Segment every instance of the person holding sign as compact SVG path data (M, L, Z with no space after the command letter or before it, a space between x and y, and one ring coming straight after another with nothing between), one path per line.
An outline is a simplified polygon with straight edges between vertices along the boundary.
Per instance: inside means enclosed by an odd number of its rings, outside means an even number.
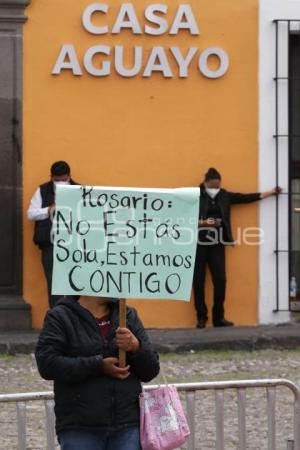
M195 302L197 313L197 328L204 328L208 319L208 314L207 307L205 303L205 274L207 264L211 272L214 289L213 320L213 325L217 327L222 327L233 326L232 322L226 320L224 316L224 307L226 284L225 257L225 245L234 245L231 224L231 220L230 213L231 205L243 203L250 203L276 195L280 194L282 189L278 187L263 193L257 193L245 194L229 192L221 187L221 174L215 169L211 167L205 175L205 180L200 186L199 236L196 256L194 276L194 282Z
M53 244L51 237L52 220L55 209L55 199L56 187L59 185L77 185L71 178L71 170L69 164L64 161L58 161L53 163L50 170L51 174L51 180L38 187L31 200L27 214L29 219L35 222L33 242L40 248L42 257L42 263L47 283L49 307L53 307L57 300L62 296L52 295L51 292L53 261Z
M159 359L150 342L142 323L139 318L135 309L127 307L126 314L127 327L119 327L119 303L117 299L83 296L61 299L53 309L48 311L37 345L35 354L39 372L44 379L54 380L56 430L59 442L62 450L141 450L139 432L140 413L139 406L139 395L141 391L141 382L149 382L159 374ZM118 355L120 350L126 352L126 365L122 368L119 364Z

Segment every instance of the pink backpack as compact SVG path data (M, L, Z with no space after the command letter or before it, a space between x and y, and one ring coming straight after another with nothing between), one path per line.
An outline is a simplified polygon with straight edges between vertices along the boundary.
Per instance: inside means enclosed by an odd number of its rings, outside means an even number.
M172 450L177 448L186 442L190 434L189 427L185 416L183 410L176 387L171 385L167 385L147 391L143 391L140 395L141 431L141 444L143 450Z

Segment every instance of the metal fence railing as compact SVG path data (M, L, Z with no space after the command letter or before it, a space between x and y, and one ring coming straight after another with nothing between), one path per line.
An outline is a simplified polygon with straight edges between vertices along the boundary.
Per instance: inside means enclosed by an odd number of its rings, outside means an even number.
M196 425L195 416L196 408L195 395L197 391L213 391L215 394L215 414L216 442L215 446L216 450L225 450L224 433L224 426L225 406L224 395L227 390L236 390L237 399L238 434L237 438L238 444L238 450L246 450L247 446L247 431L246 424L247 410L246 391L250 388L265 390L267 394L266 398L267 406L266 410L267 430L267 446L268 450L276 450L276 389L279 387L286 387L293 395L293 414L294 418L292 439L286 438L286 446L287 450L300 450L300 390L293 382L283 379L265 379L259 380L225 381L179 384L175 384L179 392L185 394L187 417L191 432L190 438L187 445L187 450L193 450L200 448L196 441ZM27 446L26 422L27 402L40 401L44 402L46 417L45 429L47 444L47 450L55 450L55 425L53 392L41 392L37 393L14 394L0 395L0 403L2 408L4 403L16 403L16 424L18 436L18 450L26 450ZM149 390L159 386L151 385L147 385L144 390Z

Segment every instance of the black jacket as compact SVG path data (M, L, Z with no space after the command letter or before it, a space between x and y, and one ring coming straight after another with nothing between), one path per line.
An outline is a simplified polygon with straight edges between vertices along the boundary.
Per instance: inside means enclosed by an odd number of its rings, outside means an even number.
M39 220L35 222L35 227L34 231L33 242L41 248L52 245L51 241L51 237L52 221L49 217L43 220ZM54 185L52 181L49 181L39 186L41 195L42 203L41 207L44 208L51 206L55 201L55 196ZM71 179L70 182L71 185L76 185L78 184Z
M100 336L98 325L92 314L73 299L63 299L51 310L47 313L42 331L39 337L35 354L40 375L45 379L54 381L56 428L57 433L63 430L74 429L106 430L139 424L139 394L141 390L141 381L149 383L159 372L159 359L151 344L135 309L127 307L127 326L140 341L140 349L135 355L127 353L127 361L130 366L131 375L123 381L102 374L102 358L118 356L118 351L115 341L115 332L118 326L118 303L111 305L111 327L108 339L104 341Z
M224 189L221 189L216 198L221 211L221 216L224 233L224 237L229 246L230 245L234 244L231 223L231 205L235 204L248 203L255 202L261 199L261 193L252 193L248 194L236 193L230 192ZM200 187L200 206L199 219L204 220L208 218L207 214L209 198L208 194L206 192L203 183Z

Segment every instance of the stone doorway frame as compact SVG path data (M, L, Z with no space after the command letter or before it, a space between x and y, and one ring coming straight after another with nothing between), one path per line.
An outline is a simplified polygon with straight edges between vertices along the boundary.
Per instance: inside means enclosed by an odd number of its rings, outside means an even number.
M24 301L23 296L23 244L22 233L23 229L22 221L22 110L23 96L22 92L23 78L23 26L27 19L25 15L25 8L30 4L31 0L0 0L0 33L2 56L10 56L9 63L5 68L6 78L2 81L1 90L3 98L13 103L11 129L3 130L2 135L6 136L11 132L11 141L3 151L12 156L14 174L10 187L13 191L13 209L14 213L13 222L13 245L11 249L11 262L13 266L13 279L10 285L0 286L0 331L19 330L31 330L31 306Z

